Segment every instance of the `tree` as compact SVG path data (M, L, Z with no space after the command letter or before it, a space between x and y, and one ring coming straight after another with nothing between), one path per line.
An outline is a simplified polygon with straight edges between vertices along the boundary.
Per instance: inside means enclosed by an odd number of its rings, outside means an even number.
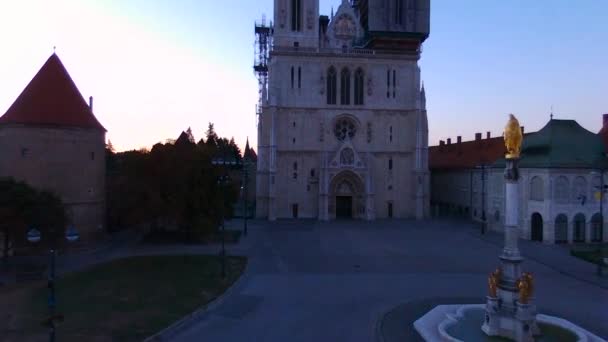
M191 143L195 143L195 139L193 135L192 131L190 127L189 126L186 132L188 139Z
M208 128L206 132L206 143L209 145L213 146L217 146L217 143L218 137L214 129L214 124L210 122L208 124Z
M65 229L67 222L67 216L61 199L56 195L49 191L39 191L23 182L16 181L12 178L0 178L0 222L4 223L3 230L5 243L3 257L7 259L9 251L9 246L17 242L24 243L28 227L34 227L40 231L42 240L44 245L52 245L63 240L57 238L64 235Z

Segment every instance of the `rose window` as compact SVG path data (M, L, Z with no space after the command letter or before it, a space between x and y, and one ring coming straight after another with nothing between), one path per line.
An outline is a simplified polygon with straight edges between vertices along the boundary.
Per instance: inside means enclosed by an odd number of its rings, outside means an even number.
M337 121L334 128L334 133L336 137L339 141L344 141L348 136L348 139L352 139L356 132L356 127L354 123L350 120L346 118L342 118Z

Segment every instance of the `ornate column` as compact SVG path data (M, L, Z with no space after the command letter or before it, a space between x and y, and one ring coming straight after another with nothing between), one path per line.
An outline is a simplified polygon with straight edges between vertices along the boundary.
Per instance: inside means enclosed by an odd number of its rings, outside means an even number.
M518 167L521 144L523 137L519 123L512 114L505 130L505 142L508 152L506 156L505 183L505 234L504 247L500 257L500 267L490 275L488 280L489 290L486 306L486 314L482 329L488 336L499 336L509 338L519 342L534 342L534 335L540 334L536 321L536 307L533 303L532 293L533 287L532 276L528 273L522 273L521 266L523 260L518 247L520 228L518 223L519 215L519 172Z

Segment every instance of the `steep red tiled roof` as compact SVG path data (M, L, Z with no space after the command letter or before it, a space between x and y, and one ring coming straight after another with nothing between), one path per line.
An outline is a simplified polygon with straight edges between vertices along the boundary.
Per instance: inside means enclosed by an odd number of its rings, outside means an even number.
M99 123L56 54L52 54L36 75L30 82L4 115L0 117L0 124L9 124L13 123L22 124L64 126L97 129L105 131L104 127Z
M433 146L429 148L429 169L448 169L471 168L484 164L488 165L493 163L497 160L505 155L506 151L502 137L494 137L496 138L483 139L440 146Z

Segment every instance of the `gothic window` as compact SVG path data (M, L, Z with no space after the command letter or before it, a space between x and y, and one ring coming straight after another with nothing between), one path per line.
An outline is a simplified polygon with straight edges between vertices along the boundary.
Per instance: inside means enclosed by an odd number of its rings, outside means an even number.
M333 66L328 69L327 80L327 104L336 104L337 92L337 79L336 70Z
M351 74L349 69L348 68L344 68L341 72L341 103L342 105L346 105L350 104L350 84Z
M543 181L541 177L537 176L536 176L531 179L530 188L530 200L538 201L542 201L544 200Z
M403 24L403 0L395 0L395 20L396 24L401 25Z
M291 70L291 87L293 90L294 86L294 68L292 65Z
M392 95L394 99L396 95L395 89L396 87L396 70L393 70L393 77L392 90L393 88Z
M349 148L346 148L341 151L340 156L340 163L343 165L353 165L354 163L354 154L353 150Z
M569 184L568 179L564 176L559 176L555 182L555 187L554 198L557 203L564 204L568 203L569 197Z
M573 189L573 197L572 199L574 203L580 204L584 205L587 201L587 183L584 177L577 177L574 182Z
M363 70L361 68L357 69L355 73L354 86L354 104L357 105L363 105L364 103L364 74Z
M302 17L302 13L301 0L292 0L291 3L291 27L292 31L301 31Z
M390 70L387 70L387 98L391 97L390 96Z
M298 67L298 89L302 88L301 87L301 75L302 75L301 71L301 67Z
M339 141L343 141L347 138L352 139L356 132L356 128L355 123L351 120L347 118L342 118L336 121L334 128L334 134Z

